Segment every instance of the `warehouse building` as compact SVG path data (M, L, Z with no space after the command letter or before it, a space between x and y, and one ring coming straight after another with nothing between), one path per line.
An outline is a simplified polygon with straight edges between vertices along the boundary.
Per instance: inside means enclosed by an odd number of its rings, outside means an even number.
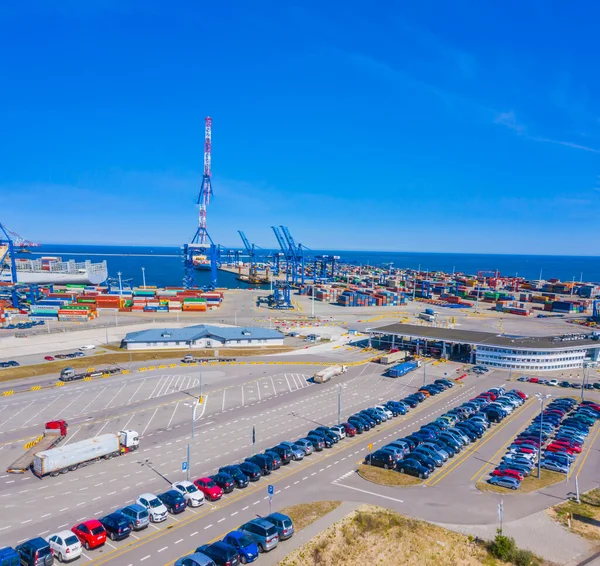
M151 329L128 333L121 343L121 347L130 350L179 349L183 350L192 348L205 349L212 349L222 347L228 347L232 348L283 345L284 335L278 331L259 327L222 327L203 324L182 328Z
M588 365L596 365L600 360L600 335L591 333L571 334L556 336L525 337L466 330L460 330L403 324L393 324L382 327L369 329L370 336L384 337L389 346L401 349L411 349L416 353L440 355L442 357L459 358L480 365L510 370L557 371L582 368Z

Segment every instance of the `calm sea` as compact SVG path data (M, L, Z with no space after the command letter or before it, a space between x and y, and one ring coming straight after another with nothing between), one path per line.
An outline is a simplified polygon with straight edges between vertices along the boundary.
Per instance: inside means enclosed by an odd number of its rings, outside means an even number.
M421 270L452 272L453 271L474 274L478 271L498 271L501 275L512 276L517 274L528 279L538 279L541 271L543 279L556 278L564 281L577 280L600 283L600 257L586 256L487 255L481 254L355 251L340 251L324 250L317 253L340 256L342 261L360 265L385 266L392 263L394 267L416 269L420 266ZM34 249L33 258L43 255L57 255L65 259L101 261L107 261L110 276L115 278L120 271L123 279L131 279L134 285L142 285L142 267L145 271L147 285L154 285L160 287L182 285L183 265L180 249L176 247L61 245L48 244ZM219 286L234 288L245 286L235 279L235 275L219 270ZM209 285L211 272L196 272L196 282L200 285ZM270 250L263 250L267 255Z

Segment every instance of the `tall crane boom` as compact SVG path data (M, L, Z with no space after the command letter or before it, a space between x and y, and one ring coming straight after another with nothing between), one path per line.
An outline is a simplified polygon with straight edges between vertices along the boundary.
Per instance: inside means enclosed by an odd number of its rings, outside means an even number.
M205 117L204 162L204 169L202 183L197 202L199 206L199 214L197 238L197 243L204 244L208 241L212 242L207 230L207 221L206 217L207 207L210 203L211 196L213 195L211 175L211 165L212 121L212 117Z

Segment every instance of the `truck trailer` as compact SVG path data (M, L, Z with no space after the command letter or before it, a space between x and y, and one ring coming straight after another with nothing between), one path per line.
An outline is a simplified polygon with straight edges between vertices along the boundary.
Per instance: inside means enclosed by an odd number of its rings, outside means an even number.
M405 351L398 351L384 355L379 358L379 363L386 365L403 361L407 356L409 354Z
M139 436L137 432L132 430L124 430L117 433L106 434L64 446L35 453L32 466L32 471L37 477L42 478L48 475L55 476L72 471L103 459L110 459L136 450L139 445Z
M334 377L341 374L347 372L347 367L343 366L334 365L336 366L330 366L314 374L313 378L315 383L324 383L330 380Z
M7 468L7 473L24 473L31 467L35 454L48 450L54 447L66 437L68 424L63 420L57 420L46 422L43 437L30 448Z
M387 375L390 377L400 377L418 368L421 364L418 360L414 360L401 363L388 370Z

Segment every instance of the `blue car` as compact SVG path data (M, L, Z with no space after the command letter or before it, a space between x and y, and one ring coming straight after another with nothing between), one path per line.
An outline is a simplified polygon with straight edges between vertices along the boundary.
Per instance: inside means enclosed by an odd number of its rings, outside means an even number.
M256 544L250 537L240 531L232 531L223 538L223 542L232 546L237 550L243 562L248 563L254 562L258 558L259 552L258 546Z
M541 468L556 472L567 474L569 470L568 466L556 460L550 459L542 459L541 464Z
M493 476L489 478L488 483L502 487L515 490L520 487L521 483L518 479L507 476Z
M413 458L408 458L401 462L398 469L400 472L420 478L425 479L429 477L430 473L429 469L422 465L420 462Z

